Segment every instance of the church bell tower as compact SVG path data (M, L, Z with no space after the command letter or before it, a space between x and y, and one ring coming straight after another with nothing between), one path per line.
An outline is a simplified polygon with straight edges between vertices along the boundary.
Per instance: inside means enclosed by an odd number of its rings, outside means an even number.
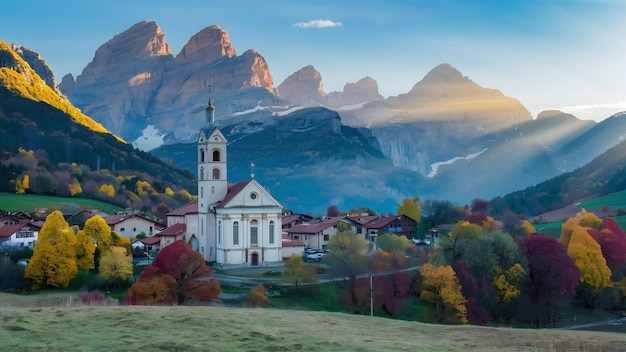
M198 138L198 209L199 213L207 213L212 211L212 206L225 198L228 184L227 177L227 141L214 120L215 108L210 97L206 110L207 126L200 131Z

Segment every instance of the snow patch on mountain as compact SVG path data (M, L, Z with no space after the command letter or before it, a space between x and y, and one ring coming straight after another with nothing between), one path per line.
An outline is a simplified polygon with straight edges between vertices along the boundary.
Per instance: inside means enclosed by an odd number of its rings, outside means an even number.
M350 105L341 106L341 107L335 109L335 110L340 111L346 111L359 109L363 108L364 105L368 103L367 102L363 102L361 103Z
M142 135L132 142L133 147L140 149L144 151L149 151L158 147L164 144L164 137L167 135L153 126L155 125L149 125L142 130Z
M431 170L427 176L427 177L432 178L436 176L437 174L438 168L443 165L448 165L452 164L457 161L462 160L471 160L475 158L486 151L489 148L486 148L481 151L476 153L470 154L466 156L462 157L456 157L443 162L438 162L431 164Z

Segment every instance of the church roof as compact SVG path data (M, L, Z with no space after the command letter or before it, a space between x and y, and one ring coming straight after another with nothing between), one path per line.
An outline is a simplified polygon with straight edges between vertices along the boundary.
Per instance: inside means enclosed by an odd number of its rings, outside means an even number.
M174 210L166 215L170 216L183 216L189 214L194 214L198 213L198 200L196 199L192 201L191 201L183 206Z
M228 185L228 190L226 195L224 199L217 204L216 207L219 207L227 204L243 190L252 180L248 180L246 181L242 181L235 184Z

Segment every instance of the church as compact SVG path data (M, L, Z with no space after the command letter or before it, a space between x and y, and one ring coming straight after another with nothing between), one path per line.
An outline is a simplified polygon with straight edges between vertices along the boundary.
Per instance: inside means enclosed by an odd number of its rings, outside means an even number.
M282 263L282 205L251 175L251 179L232 184L228 183L228 156L227 152L228 142L214 120L215 108L210 97L206 111L206 127L199 131L197 143L198 198L182 207L167 214L167 228L160 233L162 247L177 239L184 239L209 262L213 262L219 267L269 266Z

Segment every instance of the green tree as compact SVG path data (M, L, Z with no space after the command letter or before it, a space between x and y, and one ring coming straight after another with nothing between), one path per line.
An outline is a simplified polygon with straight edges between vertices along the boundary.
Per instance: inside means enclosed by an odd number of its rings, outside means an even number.
M30 281L32 289L38 289L44 287L67 287L71 279L75 277L78 272L75 247L76 243L76 236L64 218L60 211L53 211L47 218L39 234L39 238L35 245L33 255L25 270L25 278Z
M403 214L409 217L419 223L421 219L421 203L419 197L415 197L413 198L405 198L402 203L398 208L398 214Z
M377 237L376 242L376 247L386 252L390 253L395 251L403 253L407 251L410 247L411 243L406 236L402 235L398 235L392 234L387 233Z
M133 272L132 256L127 255L127 251L126 248L113 246L105 253L103 255L100 261L99 269L99 273L106 281L111 282L118 280L122 281L126 281L132 276Z

